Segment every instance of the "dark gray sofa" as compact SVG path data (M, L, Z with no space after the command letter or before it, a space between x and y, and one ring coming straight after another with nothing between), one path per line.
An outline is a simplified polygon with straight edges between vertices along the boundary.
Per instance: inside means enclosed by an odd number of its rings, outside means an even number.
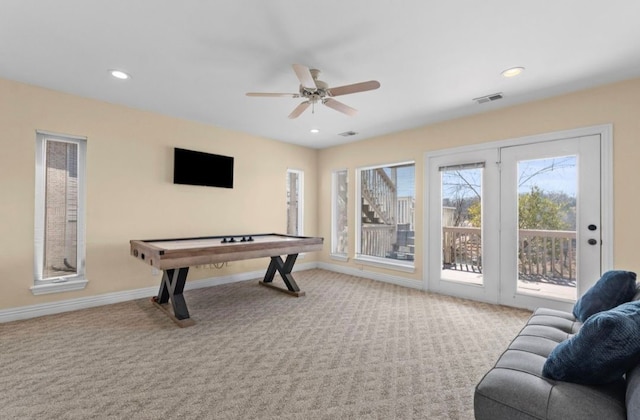
M474 411L476 420L504 420L533 419L566 420L576 419L591 420L640 419L640 367L633 368L624 379L605 385L592 386L553 380L542 376L543 367L547 358L555 346L580 330L582 324L571 313L541 308L535 311L525 326L501 356L494 367L485 375L476 387L474 398ZM636 294L634 300L638 300L640 296Z

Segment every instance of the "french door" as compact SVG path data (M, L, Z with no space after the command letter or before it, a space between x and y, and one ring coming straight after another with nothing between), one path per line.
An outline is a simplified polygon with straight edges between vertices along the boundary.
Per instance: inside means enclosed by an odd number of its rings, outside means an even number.
M467 152L442 154L428 158L428 260L427 279L428 288L438 292L512 306L532 308L543 306L566 310L571 308L576 299L599 278L601 271L601 135L595 134L521 144L511 144Z
M430 290L451 295L492 302L498 302L499 258L486 257L499 255L499 236L494 233L499 231L499 183L498 149L491 149L464 153L449 154L430 159L429 166L429 193L428 286Z
M511 306L532 307L544 305L563 307L562 302L571 304L600 277L601 265L600 162L600 135L594 135L501 149L501 255L505 263L501 267L501 281L500 302Z

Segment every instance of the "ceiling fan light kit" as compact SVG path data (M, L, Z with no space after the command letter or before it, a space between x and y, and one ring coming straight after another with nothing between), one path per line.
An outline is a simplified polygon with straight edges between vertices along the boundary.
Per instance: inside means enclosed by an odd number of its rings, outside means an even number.
M280 97L303 98L305 99L289 114L288 118L292 119L296 118L300 115L311 105L313 111L316 103L320 103L335 110L350 116L356 115L358 111L355 109L339 101L333 99L333 97L372 90L378 89L380 85L379 81L374 80L336 87L331 88L326 82L318 79L320 71L316 69L309 69L308 67L298 64L293 64L292 67L300 83L298 93L268 93L250 92L246 94L247 96L260 97Z

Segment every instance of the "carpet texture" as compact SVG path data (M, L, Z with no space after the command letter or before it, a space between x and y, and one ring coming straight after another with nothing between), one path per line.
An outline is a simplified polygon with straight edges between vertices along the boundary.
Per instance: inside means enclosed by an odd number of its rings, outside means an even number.
M0 325L0 419L473 419L473 390L477 383L525 323L531 312L454 298L322 270L295 272L296 281L307 296L297 298L260 286L255 280L184 292L195 326L181 329L145 299Z

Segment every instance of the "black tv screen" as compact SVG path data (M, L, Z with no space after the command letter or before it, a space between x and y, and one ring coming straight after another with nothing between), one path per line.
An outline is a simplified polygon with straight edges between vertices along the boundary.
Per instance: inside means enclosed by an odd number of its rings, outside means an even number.
M220 155L178 148L174 148L174 184L182 184L229 188L233 188L234 170L234 158Z

